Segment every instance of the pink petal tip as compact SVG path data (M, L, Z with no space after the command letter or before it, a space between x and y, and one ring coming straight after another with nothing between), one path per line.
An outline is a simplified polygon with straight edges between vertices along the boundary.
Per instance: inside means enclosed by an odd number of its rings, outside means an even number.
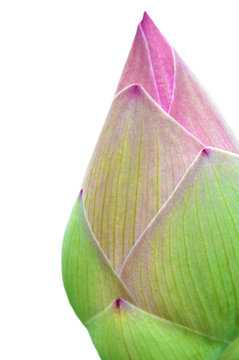
M113 309L116 311L121 311L127 309L129 309L129 307L125 301L120 298L118 298L114 301L113 305Z
M206 148L205 147L202 151L202 153L201 153L203 157L209 157L211 153L210 149Z
M79 199L81 199L83 195L83 190L82 188L79 195Z

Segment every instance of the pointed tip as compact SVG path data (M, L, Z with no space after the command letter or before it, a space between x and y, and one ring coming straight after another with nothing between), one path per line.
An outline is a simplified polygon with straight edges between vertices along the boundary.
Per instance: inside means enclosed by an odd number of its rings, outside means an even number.
M150 17L146 11L144 11L143 16L141 22L142 23L146 21L151 20L152 21Z
M145 11L143 15L143 17L140 23L141 26L143 31L146 35L147 38L147 33L150 34L150 33L154 36L159 36L163 42L164 41L171 49L171 47L169 43L165 37L161 32L147 12Z
M128 308L128 304L123 300L121 298L117 298L114 302L113 305L113 309L116 311L120 311L124 310Z
M204 148L201 152L202 157L207 158L210 156L211 152L212 151L208 148Z
M126 95L128 97L136 98L140 96L145 95L145 91L143 87L138 83L133 83L129 85L121 90L118 94L118 95L122 96Z
M118 298L117 298L114 303L115 307L119 309L120 309L121 305L124 303L122 299Z
M140 84L136 83L135 83L131 85L130 88L130 89L132 93L132 95L138 95L142 93L142 88Z
M142 22L146 17L147 19L148 15L146 11L144 11L142 19Z
M83 197L83 190L82 188L79 194L79 197L78 197L80 201Z
M140 23L141 26L142 24L142 27L146 26L146 27L151 25L152 26L156 28L156 26L151 18L145 10L142 18L142 19Z

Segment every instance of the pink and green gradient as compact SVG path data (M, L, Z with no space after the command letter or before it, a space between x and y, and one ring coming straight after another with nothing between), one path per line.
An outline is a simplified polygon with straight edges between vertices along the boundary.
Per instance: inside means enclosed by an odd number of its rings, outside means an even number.
M108 115L87 170L80 195L76 201L65 232L62 254L63 281L70 303L76 314L86 327L102 360L239 360L239 201L239 145L207 95L186 65L145 13L140 23Z

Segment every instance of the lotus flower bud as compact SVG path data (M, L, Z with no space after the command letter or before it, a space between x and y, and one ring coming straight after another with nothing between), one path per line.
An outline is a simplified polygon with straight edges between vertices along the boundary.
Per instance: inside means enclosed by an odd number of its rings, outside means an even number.
M69 301L76 314L86 327L102 360L195 360L239 360L239 179L239 145L213 104L192 73L145 13L138 29L112 104L85 176L81 193L75 203L65 232L62 254L63 281Z

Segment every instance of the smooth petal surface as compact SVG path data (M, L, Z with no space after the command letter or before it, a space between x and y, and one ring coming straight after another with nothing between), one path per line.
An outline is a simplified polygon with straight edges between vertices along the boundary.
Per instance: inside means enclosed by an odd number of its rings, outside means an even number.
M159 105L205 145L217 147L226 150L234 152L239 152L239 147L238 143L224 122L214 105L191 72L175 51L169 44L146 13L138 28L131 50L118 86L117 92L130 84L135 82L140 83Z
M100 312L114 300L118 296L133 302L131 297L117 276L113 271L108 261L104 255L92 233L85 214L83 202L82 192L80 197L75 204L70 217L64 237L62 253L62 270L65 289L72 307L77 315L83 323Z
M83 187L85 191L85 206L87 215L93 231L103 250L115 269L119 271L126 257L139 236L169 196L202 147L200 143L182 128L155 103L139 85L133 85L119 93L114 101L101 134L85 178Z
M140 307L161 317L218 338L232 340L239 332L239 221L239 156L215 149L204 149L187 173L172 196L150 224L132 251L122 269L122 277Z
M118 299L103 312L91 320L87 325L94 344L102 360L172 360L176 359L185 360L211 360L216 359L221 350L225 347L224 343L207 337L180 326L176 325L145 312L134 306L119 299Z

